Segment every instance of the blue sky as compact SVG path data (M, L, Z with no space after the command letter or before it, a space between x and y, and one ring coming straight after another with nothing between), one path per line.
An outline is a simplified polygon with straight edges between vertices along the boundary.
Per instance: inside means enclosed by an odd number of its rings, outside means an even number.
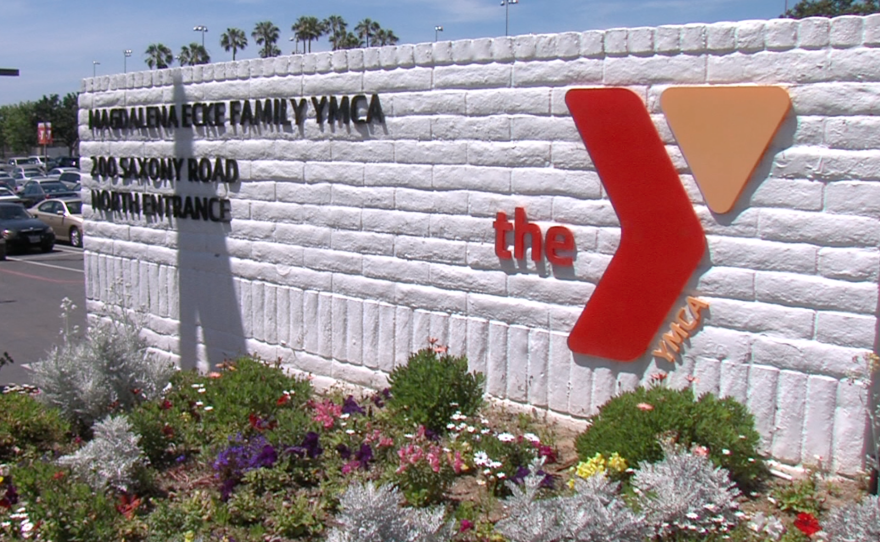
M101 63L94 67L99 75L123 72L125 48L134 52L127 62L128 71L146 70L143 52L150 43L162 42L177 54L181 46L201 39L201 34L192 30L195 25L208 26L205 42L213 61L231 60L231 56L218 45L221 33L230 26L245 29L251 43L237 58L256 58L258 49L249 35L257 21L271 20L282 30L279 45L286 55L293 51L291 25L302 14L323 18L334 13L343 16L351 28L366 16L393 30L405 44L434 41L434 25L443 25L442 40L500 36L505 32L505 9L498 0L324 0L320 2L253 0L0 0L0 68L20 68L21 77L0 77L0 105L38 99L44 94L79 91L82 78L93 75L93 60ZM783 11L785 0L520 0L519 4L510 6L510 31L511 35L668 24L774 18ZM313 51L330 49L325 38L313 45Z

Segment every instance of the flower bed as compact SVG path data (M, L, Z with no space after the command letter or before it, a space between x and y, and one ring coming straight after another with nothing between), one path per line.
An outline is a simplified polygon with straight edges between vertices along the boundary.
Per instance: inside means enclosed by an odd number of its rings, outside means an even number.
M115 364L68 359L90 349L80 344L56 351L47 366L36 368L43 391L36 394L10 393L0 396L0 529L5 539L116 541L448 540L467 541L655 541L878 540L880 504L845 485L827 483L819 474L795 483L768 482L749 413L735 402L666 388L659 374L652 387L620 395L601 410L586 433L577 436L534 415L513 414L483 403L481 375L468 373L465 359L448 356L437 343L420 351L391 375L389 389L358 396L338 390L315 395L308 380L289 377L278 365L247 358L225 363L206 375L138 366L148 362L141 345L129 336L128 352L114 352ZM61 386L71 362L107 368L100 381L111 390L93 394L84 382ZM841 502L841 491L853 496Z

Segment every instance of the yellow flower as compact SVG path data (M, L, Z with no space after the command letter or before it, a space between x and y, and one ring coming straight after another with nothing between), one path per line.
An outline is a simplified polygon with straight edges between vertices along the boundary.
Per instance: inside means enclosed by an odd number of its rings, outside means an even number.
M626 460L620 456L616 451L609 459L607 464L609 469L621 472L625 471L628 467Z
M184 536L184 542L194 542L195 538L195 534L191 531L187 531Z
M598 453L586 462L581 462L576 466L575 474L579 477L586 479L600 472L604 472L606 469L606 461L600 452Z

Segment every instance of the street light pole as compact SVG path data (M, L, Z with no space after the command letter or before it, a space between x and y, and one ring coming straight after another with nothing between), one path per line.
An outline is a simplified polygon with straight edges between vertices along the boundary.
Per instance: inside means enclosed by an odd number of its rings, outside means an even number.
M435 42L439 41L438 40L438 38L439 32L443 32L444 29L443 26L437 25L439 26L435 26Z
M93 78L96 77L96 66L101 64L100 63L99 61L93 61Z
M505 28L505 36L509 36L509 4L518 4L520 0L501 0L501 5L505 7L505 17L506 21Z
M202 25L198 25L193 28L194 31L201 32L202 38L202 46L204 49L205 41L205 34L208 30L207 26Z
M127 49L123 51L124 57L124 73L127 73L127 58L131 56L132 55L132 51L131 49Z

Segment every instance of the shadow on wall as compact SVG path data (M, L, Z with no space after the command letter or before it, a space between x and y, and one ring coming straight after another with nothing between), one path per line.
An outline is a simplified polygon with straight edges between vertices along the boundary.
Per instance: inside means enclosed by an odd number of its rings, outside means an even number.
M198 220L190 218L177 218L177 243L179 322L179 343L180 365L182 369L197 368L203 372L227 359L247 353L239 300L232 273L230 256L226 241L231 228L229 223ZM174 193L181 196L190 195L226 197L226 185L221 183L205 183L195 180L179 180ZM174 131L174 156L181 158L197 157L194 151L194 128L182 128ZM176 73L173 84L173 102L179 106L187 101L180 73Z

